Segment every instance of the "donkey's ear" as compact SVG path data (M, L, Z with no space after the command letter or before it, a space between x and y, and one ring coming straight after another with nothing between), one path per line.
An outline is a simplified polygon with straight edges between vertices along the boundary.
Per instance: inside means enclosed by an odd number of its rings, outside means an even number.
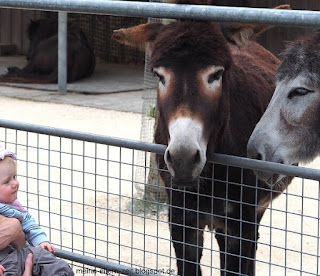
M142 24L137 26L124 29L114 30L112 38L115 40L123 44L131 46L138 47L142 49L147 49L148 44L153 42L163 26L163 24L159 23L145 23L147 24Z
M254 40L261 34L267 30L273 27L274 26L268 25L261 25L247 24L235 23L231 23L229 24L223 24L222 23L221 28L227 40L239 46L240 47L244 46L249 40ZM289 10L291 9L290 5L281 5L274 8L275 9L285 9Z
M256 39L259 35L268 29L272 27L273 26L261 25L245 24L237 23L234 23L230 24L225 24L221 25L221 28L224 34L228 41L240 47L241 47L245 46L248 41Z

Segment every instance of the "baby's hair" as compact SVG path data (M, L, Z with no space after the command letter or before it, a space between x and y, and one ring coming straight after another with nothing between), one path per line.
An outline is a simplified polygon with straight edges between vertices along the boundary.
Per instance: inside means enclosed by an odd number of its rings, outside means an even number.
M17 169L17 164L16 159L11 156L5 156L4 159L0 159L0 163L1 162L5 160L9 160L12 161L12 162L15 166Z

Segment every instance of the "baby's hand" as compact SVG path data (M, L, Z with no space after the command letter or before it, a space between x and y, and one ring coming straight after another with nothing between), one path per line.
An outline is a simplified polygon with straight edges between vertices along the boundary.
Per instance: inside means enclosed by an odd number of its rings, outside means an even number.
M1 265L0 266L0 276L4 276L3 275L5 271L5 268Z
M43 242L38 245L36 246L42 248L52 253L53 252L55 252L55 247L48 242Z

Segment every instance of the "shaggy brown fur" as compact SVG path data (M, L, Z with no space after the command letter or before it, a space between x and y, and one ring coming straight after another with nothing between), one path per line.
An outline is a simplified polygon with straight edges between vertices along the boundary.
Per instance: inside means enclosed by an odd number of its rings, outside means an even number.
M175 72L176 84L170 95L163 100L158 101L160 117L156 131L155 138L156 142L167 145L169 140L168 125L169 118L174 115L177 108L182 105L186 106L204 122L206 131L204 135L210 137L207 152L208 160L215 152L239 156L246 156L246 147L250 134L266 108L274 90L274 82L275 70L278 65L278 60L270 53L256 43L252 42L240 50L237 46L229 45L217 25L209 23L194 23L182 22L162 29L153 43L153 49L151 59L151 67L160 66L169 67ZM250 171L245 170L242 176L245 186L225 184L226 179L231 183L241 183L241 173L240 169L216 166L212 175L212 164L208 163L201 174L200 195L173 189L170 175L164 172L161 174L168 188L168 196L171 200L170 217L172 238L178 259L177 263L179 275L201 275L200 266L193 263L199 263L202 253L203 233L192 228L203 228L207 225L216 231L216 235L221 251L220 257L221 269L228 271L227 275L242 273L246 275L253 275L254 266L252 261L255 257L255 243L249 240L256 241L258 234L258 227L254 223L259 223L264 211L259 211L254 207L255 201L259 204L267 204L271 199L270 193L260 189L255 190L256 180L254 174ZM198 89L193 77L198 70L210 64L221 65L226 69L223 76L223 90L219 101L213 102L206 98ZM187 82L189 89L187 94L182 95L181 87L183 82ZM167 168L162 156L158 154L158 161L161 169ZM241 242L241 252L239 246L240 228L242 228L241 238L248 240ZM228 203L229 213L225 213L226 199L234 201ZM226 231L229 235L228 240L228 248L225 248L225 236ZM243 256L249 259L224 254L225 252ZM184 214L182 207L188 208L188 215ZM259 187L268 188L261 181ZM273 193L272 198L278 197L279 193ZM184 233L186 245L182 246ZM199 248L193 247L192 244L199 244ZM245 222L239 223L240 217ZM180 260L184 255L185 261Z
M9 67L6 75L0 76L0 82L31 83L57 83L58 68L58 22L54 19L41 19L36 21L31 21L28 30L28 34L30 42L27 57L27 65L22 69L15 67ZM74 23L68 23L67 46L67 81L72 82L89 76L93 73L95 66L95 57L93 51L81 29Z
M151 23L132 28L115 31L114 38L120 42L139 47L144 45L151 54L151 67L165 68L175 77L164 97L158 92L158 101L159 115L155 137L156 143L168 145L170 141L168 123L179 114L191 114L204 125L204 137L208 138L207 159L212 158L214 153L221 153L246 157L246 146L250 135L266 108L274 90L275 71L279 62L272 54L255 42L248 42L245 40L255 36L255 30L246 25L223 26L230 29L222 31L217 23L180 21L165 25ZM268 191L266 184L257 181L252 171L218 165L207 162L198 181L190 180L185 182L185 175L189 174L189 167L182 172L184 181L174 181L166 170L167 166L162 155L157 154L157 158L168 193L169 203L169 221L172 240L177 258L178 275L201 275L200 263L203 243L203 230L206 226L215 231L220 250L221 275L253 275L259 224L267 204L282 191ZM221 92L213 98L202 92L197 80L197 73L211 65L224 67ZM234 45L246 41L247 45L241 48ZM135 39L137 30L140 35ZM185 191L180 187L188 187Z

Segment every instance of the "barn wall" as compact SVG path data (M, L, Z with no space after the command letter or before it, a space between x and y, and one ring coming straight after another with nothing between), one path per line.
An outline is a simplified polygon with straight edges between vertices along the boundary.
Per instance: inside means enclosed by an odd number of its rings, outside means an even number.
M278 54L284 49L286 42L294 40L298 37L304 34L310 33L310 29L306 28L298 28L280 27L276 27L266 32L263 36L262 34L261 38L258 41L271 51L276 54ZM302 0L288 0L284 1L276 0L271 0L269 5L263 7L272 7L283 4L290 4L292 9L307 10L320 10L320 1L316 0L300 1ZM253 2L257 7L261 7L261 2L266 2L264 1L254 0Z
M31 19L36 19L41 17L41 11L33 11L18 9L0 9L0 43L9 44L13 44L16 46L18 54L26 54L28 47L28 38L26 32L27 27Z
M144 52L136 48L123 45L111 39L114 30L116 29L125 28L148 22L146 18L124 17L120 16L97 15L79 14L69 14L69 19L77 22L85 33L90 43L94 48L96 56L100 58L101 60L106 61L124 64L138 64L136 63L144 64L145 55Z
M76 14L68 13L68 20L76 21L85 33L89 42L93 46L96 57L104 61L120 63L136 63L144 64L144 60L145 56L143 52L131 47L125 46L111 39L112 33L114 29L124 28L148 22L146 18L121 17L102 15L80 14ZM17 54L26 54L28 47L28 38L26 32L31 19L48 18L57 17L57 12L30 11L15 9L0 9L0 43L9 44L14 44L17 49Z
M216 5L227 6L246 6L264 8L271 8L279 5L286 4L290 4L291 8L295 10L320 10L320 0L310 0L306 1L298 0L212 0L212 3ZM310 32L310 29L303 28L281 27L275 27L267 31L258 39L259 42L272 52L277 55L283 50L287 41L291 41L295 39L303 34Z

